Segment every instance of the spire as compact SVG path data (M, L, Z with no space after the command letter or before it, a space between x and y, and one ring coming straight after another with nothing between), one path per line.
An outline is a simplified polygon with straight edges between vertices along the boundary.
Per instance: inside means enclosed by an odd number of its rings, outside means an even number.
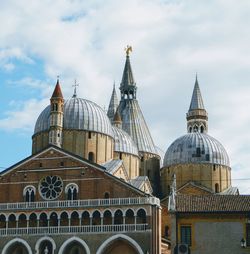
M75 81L74 85L72 85L74 88L74 92L73 97L76 98L77 96L76 87L80 85L78 84L76 78Z
M63 96L61 90L60 84L59 81L59 76L57 79L57 82L53 93L51 98L63 98Z
M118 100L115 87L115 83L114 81L113 88L113 89L109 105L107 114L111 122L113 121L114 117L118 107Z
M130 62L130 57L129 55L131 51L132 53L132 48L131 46L127 46L125 49L126 53L126 60L121 83L120 85L121 95L122 100L123 99L136 99L136 84L134 80L132 69Z
M197 75L196 73L196 78L194 87L191 101L190 105L189 110L186 117L187 121L187 129L189 133L195 132L206 133L208 130L208 116L206 110L205 110L202 97L198 81Z
M191 101L189 109L190 112L190 110L201 109L205 110L202 97L201 92L199 86L197 75L197 72L196 74L196 78L194 87Z
M118 107L114 116L113 122L116 127L121 128L122 128L122 121L121 116L119 112L119 111Z

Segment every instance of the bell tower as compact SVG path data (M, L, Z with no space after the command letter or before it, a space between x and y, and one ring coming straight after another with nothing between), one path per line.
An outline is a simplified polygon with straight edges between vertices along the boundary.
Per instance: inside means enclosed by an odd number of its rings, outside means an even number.
M198 81L197 75L196 73L196 78L194 87L191 101L188 113L186 114L187 124L187 132L190 133L196 132L203 133L207 133L208 131L208 115L204 107L203 101Z
M132 53L132 48L131 46L127 46L125 49L126 53L126 60L124 69L122 79L120 86L121 96L121 100L137 99L136 98L136 92L137 88L134 79L130 62L130 59L129 55L131 51Z
M54 91L50 100L50 119L49 138L49 144L51 144L60 147L62 146L62 137L63 121L63 117L64 101L59 82L59 78L58 77L57 82Z

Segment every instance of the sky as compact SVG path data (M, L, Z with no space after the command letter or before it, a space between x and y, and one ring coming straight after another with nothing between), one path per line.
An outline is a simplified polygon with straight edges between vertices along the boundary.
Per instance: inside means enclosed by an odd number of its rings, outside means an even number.
M125 61L124 47L131 45L133 49L130 58L134 75L138 88L137 97L155 142L164 152L176 138L186 133L186 113L189 107L196 74L197 73L205 107L209 116L209 134L221 142L226 149L230 158L233 186L238 186L241 193L250 193L250 70L250 35L249 31L250 17L250 0L237 1L233 0L129 0L125 1L109 0L105 1L71 0L12 0L0 1L0 19L2 23L0 29L0 170L6 168L31 155L31 139L37 117L49 102L58 74L65 99L73 95L73 86L75 78L79 84L77 91L78 96L95 102L102 107L107 109L114 81L118 92Z

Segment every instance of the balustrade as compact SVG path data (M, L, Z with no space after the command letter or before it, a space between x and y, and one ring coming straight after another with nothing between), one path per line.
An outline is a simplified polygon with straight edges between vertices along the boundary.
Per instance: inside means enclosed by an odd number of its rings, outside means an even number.
M15 210L28 210L37 209L60 208L73 208L82 207L80 208L89 207L98 207L103 206L101 207L110 206L116 206L123 205L121 206L134 205L146 205L144 204L155 205L160 206L160 202L158 198L152 197L134 197L136 198L130 197L132 198L123 198L101 199L78 200L53 201L30 202L5 203L1 203L0 206L0 211Z
M51 234L49 235L58 234L66 234L73 233L71 234L79 233L84 234L95 233L101 233L124 232L142 232L149 231L151 230L148 225L149 224L121 224L117 225L100 225L78 226L67 226L45 227L38 227L32 228L28 227L24 228L10 228L0 229L0 236L5 237L3 236L20 235L38 235Z

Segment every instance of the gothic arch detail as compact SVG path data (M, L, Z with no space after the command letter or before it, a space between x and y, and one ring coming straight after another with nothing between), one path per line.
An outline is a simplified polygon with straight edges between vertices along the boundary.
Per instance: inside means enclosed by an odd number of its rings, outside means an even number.
M8 250L13 244L18 243L24 244L22 245L25 246L28 252L28 254L32 254L32 252L31 248L28 243L24 240L20 238L14 238L5 245L2 251L2 254L8 254L7 250L8 252Z
M66 240L62 245L59 250L58 254L63 254L64 251L68 244L70 244L71 242L75 242L74 241L79 243L85 248L86 254L90 254L90 251L88 246L85 241L81 239L78 237L74 237L76 236L72 237Z
M130 237L126 235L122 234L117 234L112 236L103 242L98 249L96 253L97 254L102 254L106 247L111 243L116 240L120 240L118 239L124 240L128 242L135 248L138 253L139 254L144 254L141 248L137 242Z

